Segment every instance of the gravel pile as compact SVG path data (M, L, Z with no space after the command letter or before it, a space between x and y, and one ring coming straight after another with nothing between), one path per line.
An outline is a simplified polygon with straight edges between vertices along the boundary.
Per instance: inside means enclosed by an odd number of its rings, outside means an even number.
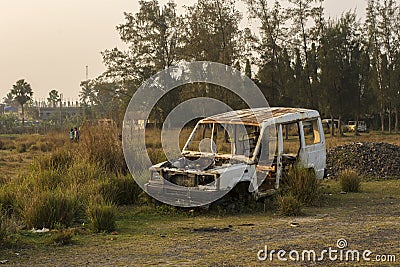
M341 170L348 169L352 169L358 172L360 176L378 178L382 179L390 177L400 177L400 146L379 142L363 142L361 143L352 143L332 148L327 153L327 170L329 176L335 176L340 173Z

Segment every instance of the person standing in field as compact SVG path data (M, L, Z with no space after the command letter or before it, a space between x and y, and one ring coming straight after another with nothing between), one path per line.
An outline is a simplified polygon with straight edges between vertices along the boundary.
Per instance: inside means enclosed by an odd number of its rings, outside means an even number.
M80 132L78 128L76 127L75 126L74 137L75 142L79 142L80 136Z
M71 128L69 134L70 141L73 142L75 137L75 133L73 128Z

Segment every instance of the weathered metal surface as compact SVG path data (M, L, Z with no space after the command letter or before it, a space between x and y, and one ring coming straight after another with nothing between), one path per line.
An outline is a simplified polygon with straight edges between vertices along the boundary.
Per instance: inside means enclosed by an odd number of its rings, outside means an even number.
M294 121L299 120L306 118L315 118L319 116L318 112L314 110L305 109L299 108L277 107L268 108L246 109L236 111L232 111L208 117L200 121L200 123L211 123L215 122L224 123L243 123L243 124L259 126L264 122L271 122L278 123Z
M200 191L205 190L223 191L227 192L241 182L246 182L250 185L248 190L257 198L269 195L275 190L279 188L280 180L283 170L294 163L307 168L314 168L317 178L322 178L324 174L326 155L325 141L322 124L318 111L299 108L289 108L275 107L269 108L248 109L228 112L205 118L198 123L197 127L202 123L213 123L213 129L216 123L253 125L259 127L260 136L254 149L254 153L251 157L240 154L226 154L190 151L183 150L181 157L175 161L162 163L155 165L151 168L152 172L161 174L155 179L151 179L147 185L153 189L162 192L171 185L176 184L180 185L181 189L173 194L185 194L184 187L190 187ZM299 141L300 148L297 154L293 156L284 153L283 125L296 123L298 127ZM270 161L264 166L263 160L258 157L263 149L269 149L269 145L262 147L262 141L269 138L277 140L277 151L271 150ZM210 159L210 163L205 166L199 161L194 167L192 163L185 163L185 159L198 159ZM312 143L306 143L304 127L313 129L313 139ZM277 130L272 136L265 134L271 125ZM193 131L185 146L186 148L193 136ZM214 129L210 140L214 140ZM161 181L161 175L165 180Z

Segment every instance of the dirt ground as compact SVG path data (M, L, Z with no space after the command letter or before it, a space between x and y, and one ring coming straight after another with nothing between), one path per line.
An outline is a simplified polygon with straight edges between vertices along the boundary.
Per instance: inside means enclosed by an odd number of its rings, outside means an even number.
M74 237L74 244L65 246L47 245L45 241L49 233L45 234L23 248L4 250L0 259L9 261L3 266L219 266L335 266L339 265L354 266L400 266L400 180L362 182L362 193L341 194L337 181L325 181L325 186L329 188L321 206L304 209L304 215L299 217L281 217L271 212L252 214L230 215L196 215L192 216L174 215L146 215L130 207L124 207L121 211L121 216L118 221L118 233L110 234L81 234ZM303 250L314 250L319 258L323 249L338 249L337 241L344 238L349 246L342 249L345 254L347 250L371 251L370 262L363 260L346 262L344 257L335 261L331 261L326 253L323 261L308 261L307 255L305 261L294 261L289 258L289 252L295 250L301 254ZM288 261L279 261L277 254L273 254L273 260L259 261L257 254L266 247L270 250L285 250ZM394 254L396 262L379 262L375 261L377 255L389 256Z

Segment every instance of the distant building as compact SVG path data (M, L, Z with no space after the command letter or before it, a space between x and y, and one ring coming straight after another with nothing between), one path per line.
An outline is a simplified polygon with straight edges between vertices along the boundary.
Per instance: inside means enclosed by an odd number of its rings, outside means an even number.
M58 107L39 107L39 119L43 121L48 121L58 119L60 118L60 109L61 111L61 117L64 118L79 116L83 116L83 112L81 107L72 106L60 108Z
M18 114L18 107L10 106L5 106L4 109L4 113L7 114Z
M60 109L59 103L56 103L56 105L50 105L46 103L42 102L42 103L36 101L31 106L25 106L25 120L32 120L49 121L53 120L60 121L60 111L62 120L63 119L71 117L79 116L83 116L83 111L79 104L68 102L64 102ZM19 120L22 120L22 110L20 106L17 110Z

